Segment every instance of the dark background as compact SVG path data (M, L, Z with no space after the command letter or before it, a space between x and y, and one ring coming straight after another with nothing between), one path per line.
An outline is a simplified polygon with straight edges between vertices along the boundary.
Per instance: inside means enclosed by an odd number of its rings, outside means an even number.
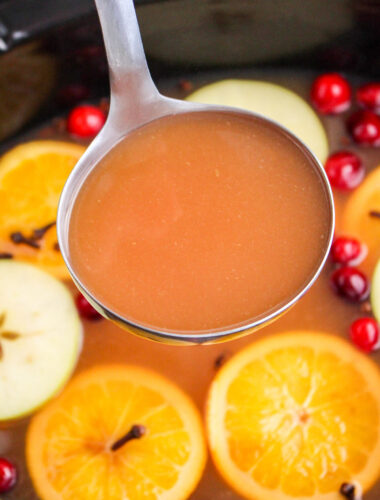
M358 74L372 80L380 77L380 0L139 0L135 0L144 44L153 78L158 81L161 77L184 76L217 68L221 69L262 67L297 68ZM54 115L62 113L78 100L97 98L108 93L108 76L102 40L93 0L0 0L0 141L9 138L31 126Z

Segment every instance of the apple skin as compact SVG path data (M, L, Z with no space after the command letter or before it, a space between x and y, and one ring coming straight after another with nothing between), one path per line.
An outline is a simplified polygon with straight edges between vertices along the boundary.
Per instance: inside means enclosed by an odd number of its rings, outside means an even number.
M2 353L0 364L0 423L22 419L35 411L60 391L73 373L82 347L82 325L72 297L65 285L49 274L34 266L19 261L0 261L0 312L2 319L0 327L0 342ZM9 338L9 332L16 334L16 338Z
M240 108L257 113L271 119L286 128L304 142L322 163L326 160L329 152L329 145L325 130L319 117L308 103L293 91L279 85L263 81L249 80L228 79L219 81L202 87L186 97L186 100L199 103L229 106Z

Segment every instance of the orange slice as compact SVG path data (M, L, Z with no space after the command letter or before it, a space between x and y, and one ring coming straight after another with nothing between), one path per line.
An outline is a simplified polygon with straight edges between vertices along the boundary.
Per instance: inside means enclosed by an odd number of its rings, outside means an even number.
M342 230L344 234L356 237L368 246L368 254L361 267L371 275L376 263L380 257L380 165L367 176L364 182L355 191L350 197L347 203L343 216Z
M225 364L213 381L208 398L207 427L212 456L221 475L242 497L258 500L292 500L296 499L341 500L339 489L343 482L353 483L365 491L374 483L380 473L380 372L375 364L345 341L331 335L298 331L268 337L250 345Z
M38 265L59 278L68 278L68 272L58 248L56 231L54 224L36 243L41 247L37 249L27 244L15 244L11 239L11 233L19 233L28 238L33 237L33 232L55 222L58 203L61 191L70 172L85 150L83 146L71 143L52 141L36 141L23 144L14 148L5 154L0 160L0 253L9 253L18 259Z
M26 453L29 471L38 494L42 500L91 500L95 498L111 500L157 500L181 500L187 498L198 483L205 465L206 451L200 416L190 399L178 388L168 380L154 373L141 368L118 365L97 367L79 375L58 399L41 411L32 421L27 434ZM127 442L117 449L113 449L115 443L135 427L143 429L142 436Z

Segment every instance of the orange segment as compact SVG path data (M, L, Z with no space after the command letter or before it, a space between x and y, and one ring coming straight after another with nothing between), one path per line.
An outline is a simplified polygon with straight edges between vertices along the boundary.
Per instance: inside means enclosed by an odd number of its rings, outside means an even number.
M37 491L42 500L92 500L96 498L112 500L154 500L158 499L179 500L187 498L198 483L205 465L206 452L200 416L189 398L169 381L154 373L141 368L116 365L95 368L79 375L58 399L48 406L32 420L27 436L26 452L29 471ZM113 452L112 445L129 431L133 425L142 425L147 432L140 438L129 441Z
M350 197L347 203L343 216L343 220L342 229L344 234L356 237L366 244L368 248L368 254L361 267L366 270L369 274L373 272L376 263L380 257L380 216L371 216L370 212L376 212L380 214L380 165L367 176L364 182L355 191Z
M60 253L56 248L57 238L55 226L48 230L43 238L39 241L40 249L36 249L24 244L16 244L11 241L10 234L14 232L19 232L28 237L32 235L33 231L55 221L59 197L67 177L85 150L83 146L70 143L54 141L36 141L23 144L12 149L0 159L0 253L7 252L13 254L16 258L36 264L60 278L68 278L68 272Z
M374 363L343 340L331 335L298 331L268 337L250 345L225 364L213 381L209 394L207 412L207 428L212 456L221 475L243 497L256 500L291 500L295 499L342 500L338 490L343 482L356 482L366 491L374 482L380 473L380 372Z

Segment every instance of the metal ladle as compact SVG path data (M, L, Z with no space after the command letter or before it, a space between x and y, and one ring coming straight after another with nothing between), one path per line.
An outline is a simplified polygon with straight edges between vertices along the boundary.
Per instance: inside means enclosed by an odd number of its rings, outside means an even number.
M317 278L327 258L333 236L334 222L334 207L331 189L323 167L306 145L284 128L268 119L250 112L228 107L202 105L164 97L158 91L151 78L146 60L134 7L133 0L95 0L102 28L110 74L111 90L110 109L106 124L87 150L71 173L63 190L58 208L57 225L59 247L74 282L89 301L101 314L131 332L150 339L173 344L211 343L224 341L250 333L274 320L292 306L307 291ZM148 327L121 316L100 302L85 285L78 276L70 260L69 243L69 228L72 209L79 191L91 171L106 153L131 131L151 121L167 115L200 111L219 111L247 116L275 127L297 145L305 155L312 166L318 172L323 183L329 200L330 222L329 235L323 255L313 274L298 291L285 302L262 315L227 329L219 329L195 332L166 330Z

